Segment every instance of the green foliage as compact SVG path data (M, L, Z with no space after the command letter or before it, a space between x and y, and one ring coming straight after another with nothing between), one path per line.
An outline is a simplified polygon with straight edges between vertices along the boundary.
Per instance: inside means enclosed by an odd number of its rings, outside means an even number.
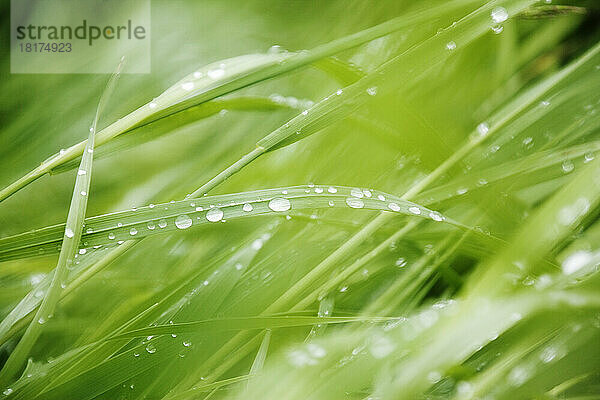
M596 4L582 1L548 5L532 0L397 2L179 2L153 2L153 74L146 76L123 76L108 102L114 78L95 107L107 79L90 76L11 76L2 82L5 108L0 176L1 261L0 390L9 399L461 399L597 399L600 379L600 226L597 219L600 200L600 47ZM90 119L95 121L87 140L81 141ZM107 125L96 132L100 114ZM93 153L94 181L90 186Z

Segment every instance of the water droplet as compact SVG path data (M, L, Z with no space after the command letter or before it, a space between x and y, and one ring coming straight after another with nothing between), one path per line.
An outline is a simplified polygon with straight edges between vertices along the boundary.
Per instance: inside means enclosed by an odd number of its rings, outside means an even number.
M179 215L175 220L175 224L177 228L181 229L185 229L189 228L192 224L193 222L191 218L187 215Z
M441 373L437 371L432 371L427 375L427 379L432 383L436 383L440 381L442 377Z
M192 343L189 341L183 341L182 343L184 347L190 347Z
M3 395L7 396L11 394L12 392L13 394L13 390L14 389L8 388L3 391Z
M349 207L359 209L364 207L364 202L359 198L353 197L349 197L347 198L346 199L346 203Z
M167 221L164 219L162 219L158 222L158 226L161 228L165 228L167 225Z
M194 89L194 83L192 82L186 82L182 84L181 87L183 90L190 91Z
M40 317L38 320L38 323L41 324L45 324L46 320L44 317Z
M561 167L564 173L568 173L574 170L574 164L569 160L565 160L562 164L562 166Z
M381 359L386 357L393 352L396 348L396 344L387 337L381 334L377 334L372 337L372 340L369 346L369 351L373 357L377 359Z
M249 203L245 203L242 208L243 210L243 211L247 212L251 212L253 210L253 206Z
M522 366L518 366L513 368L509 374L507 378L509 383L514 386L520 386L528 380L530 376L530 371L526 368Z
M486 136L489 131L489 125L485 122L481 122L477 127L477 133L481 136Z
M380 201L384 201L386 200L385 196L384 196L380 194L379 196L378 194L378 198Z
M156 352L157 350L155 346L151 343L148 343L145 348L148 353L152 354Z
M342 89L338 89L336 92L336 95L340 95L344 92L343 91Z
M406 266L407 264L407 262L405 258L401 257L397 259L395 263L396 267L402 268Z
M504 27L502 25L498 25L496 26L492 26L491 29L494 34L499 34L503 32Z
M157 107L157 103L153 102L150 102L148 105L149 108L151 109L155 109Z
M409 207L409 212L413 213L411 214L419 215L421 214L421 210L417 207L415 206Z
M440 222L444 220L444 218L440 213L433 211L435 212L430 212L429 217L435 221Z
M108 238L111 240L115 239L115 237L116 237L114 233L112 233L112 232L108 234Z
M87 171L82 169L79 169L77 174L80 176L88 174L87 173Z
M563 261L562 266L563 273L566 275L570 275L578 271L592 261L593 256L590 252L583 250L577 251L571 254Z
M86 254L87 250L82 248L83 249L79 249L78 253L81 255L82 255Z
M333 193L331 194L337 193L337 189L334 187L330 187L327 189L329 193Z
M396 212L400 211L401 208L400 207L397 203L392 203L394 202L390 203L389 202L388 206L392 211L396 211Z
M360 198L364 197L364 196L363 192L359 189L354 188L353 190L352 188L350 194L355 197Z
M291 208L291 204L289 200L284 198L273 198L273 199L269 201L268 205L271 210L280 212L281 211L286 211L290 209Z
M221 220L222 220L224 214L222 210L218 208L213 208L208 211L206 215L206 219L211 222L217 222Z
M150 230L154 230L156 226L155 225L153 222L148 222L147 227Z
M375 96L377 93L377 87L371 87L367 89L366 90L367 94L371 96Z
M133 236L137 234L138 232L136 228L134 227L132 227L129 232L131 236Z
M491 16L492 20L495 24L499 24L506 21L507 20L509 16L507 10L503 7L495 7L491 12Z
M455 42L453 41L451 41L446 44L446 49L451 51L456 49L457 46Z
M316 189L315 187L315 193L319 193L317 194L323 193L324 189L323 191L323 188L321 188L317 187Z
M86 196L87 194L87 192L86 191L82 191L79 193L83 196Z
M225 74L225 70L221 68L216 68L218 69L212 69L207 72L207 74L209 78L214 80L222 78Z
M74 235L74 233L72 229L67 227L65 230L65 236L69 238L72 238Z

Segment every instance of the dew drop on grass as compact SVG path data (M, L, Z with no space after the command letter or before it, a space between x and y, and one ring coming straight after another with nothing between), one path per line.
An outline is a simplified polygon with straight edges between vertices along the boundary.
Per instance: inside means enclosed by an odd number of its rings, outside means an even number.
M329 193L333 193L331 194L337 193L337 189L334 187L330 187L327 189Z
M148 107L151 109L155 109L157 106L158 105L154 102L152 102L148 104Z
M222 78L225 74L225 70L221 68L216 68L218 69L212 69L207 72L207 74L209 78L214 80Z
M582 268L589 264L593 259L593 257L591 253L582 249L581 251L577 251L571 254L563 261L562 266L563 273L566 275L570 275L577 272Z
M79 169L77 174L80 176L85 175L87 174L86 170L80 169Z
M353 190L352 188L350 193L352 197L353 196L357 198L361 198L364 197L364 193L359 189L354 188Z
M167 225L167 221L164 219L162 219L158 222L158 226L161 228L165 228Z
M145 348L148 353L151 354L155 353L157 350L155 346L151 343L150 343L146 345L146 348Z
M481 136L486 136L489 131L489 125L485 122L481 122L477 127L477 133Z
M8 396L11 394L12 394L13 390L14 389L8 388L3 391L3 395Z
M194 83L192 82L186 82L182 84L181 87L183 90L190 91L194 89Z
M245 203L242 208L243 210L243 211L247 212L251 212L253 210L253 206L249 203Z
M324 189L323 191L323 188L321 188L317 187L316 189L315 187L315 193L319 193L317 194L323 193Z
M180 229L185 229L189 228L192 224L192 219L187 215L179 215L175 220L175 226Z
M364 202L359 198L353 197L350 197L346 198L346 203L349 207L357 209L363 208L364 206Z
M156 226L155 225L153 222L148 222L147 227L150 230L154 230Z
M568 173L574 170L574 164L569 160L567 160L563 162L561 167L564 173Z
M504 27L502 25L498 25L496 26L492 26L491 29L494 34L499 34L503 32Z
M134 227L132 227L129 232L131 236L133 236L137 234L138 232L138 230Z
M398 204L392 202L388 204L389 209L393 210L391 211L396 211L396 212L400 211L401 208L400 207Z
M409 207L408 211L415 215L419 215L421 214L421 210L417 207L415 206L411 206L413 207Z
M491 16L492 20L495 24L499 24L506 21L507 20L509 16L507 10L503 7L495 7L491 12Z
M451 51L455 50L457 46L455 42L453 41L451 41L446 44L446 49Z
M206 219L211 222L217 222L223 219L223 211L218 208L213 208L208 211L206 215Z
M429 214L430 218L434 220L435 221L440 222L444 220L444 217L439 213L434 211Z
M184 347L190 347L192 343L189 341L183 341L182 343Z
M108 234L108 238L111 240L114 240L116 236L115 235L115 234L111 232L111 233Z
M291 206L291 204L289 200L284 198L273 198L273 199L269 201L268 206L271 210L278 212L286 211L290 210Z
M78 253L81 255L82 255L86 254L87 250L85 249L79 249Z
M67 227L65 230L65 236L69 238L72 238L74 235L74 233L72 229Z
M384 196L380 194L379 196L378 194L378 198L380 201L384 201L386 200L385 196Z
M367 94L371 96L375 96L377 93L377 87L371 87L367 89L366 90Z
M405 267L407 264L407 262L405 258L401 257L397 259L395 263L396 267L401 268Z

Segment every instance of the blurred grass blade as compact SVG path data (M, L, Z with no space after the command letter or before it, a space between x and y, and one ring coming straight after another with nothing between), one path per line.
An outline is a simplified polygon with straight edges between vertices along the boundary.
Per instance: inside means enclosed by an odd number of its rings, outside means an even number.
M75 185L64 231L59 258L51 283L37 312L17 345L10 355L0 372L0 387L5 387L17 376L26 360L27 356L41 334L44 323L53 316L57 304L60 298L63 286L67 276L67 270L73 263L76 255L83 230L84 223L92 172L94 141L98 121L106 103L110 97L121 71L123 58L115 73L111 76L99 101L95 116L88 137L85 149L76 178Z

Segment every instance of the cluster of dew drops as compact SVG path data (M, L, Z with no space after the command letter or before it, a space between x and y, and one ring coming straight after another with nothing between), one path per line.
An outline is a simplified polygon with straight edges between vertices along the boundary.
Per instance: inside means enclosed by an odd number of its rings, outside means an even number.
M365 200L368 199L373 200L377 199L385 204L385 211L402 212L403 208L397 203L393 201L388 201L383 193L378 194L368 189L350 188L349 195L345 199L345 205L353 209L361 209L366 207ZM420 207L415 204L409 204L406 210L409 214L426 218L439 222L445 220L445 217L437 211L433 211ZM274 212L284 212L289 211L292 207L292 200L285 197L274 197L268 200L267 207ZM220 222L225 222L225 212L218 206L211 205L204 215L205 220L213 223ZM323 194L338 194L338 188L331 186L316 186L310 183L304 191L307 194L313 192L318 195ZM193 220L190 215L185 213L175 217L174 221L175 228L182 229L187 229L193 225ZM146 225L147 229L152 231L158 228L166 228L169 224L166 218L156 220L148 221ZM242 212L249 213L255 210L255 206L251 201L234 205L241 205ZM129 228L129 236L136 236L139 232L139 226ZM65 236L69 238L73 237L74 233L72 229L68 227L65 230ZM206 210L201 206L197 206L193 201L190 206L194 207L196 212L201 212ZM113 231L108 234L108 240L114 240L118 237ZM327 202L330 207L335 206L335 202L331 200ZM282 190L281 194L285 196L289 194L287 190ZM93 229L88 228L85 233L93 233ZM147 207L152 208L156 207L153 203ZM123 224L119 223L116 227L120 228ZM123 244L122 239L116 243ZM85 254L85 251L81 252L79 254ZM200 220L200 216L196 217Z
M491 31L496 34L500 34L504 29L502 23L508 20L509 14L507 10L503 7L495 7L491 12L490 16L492 22ZM448 51L452 51L456 49L457 45L455 41L450 41L446 43L446 48Z

